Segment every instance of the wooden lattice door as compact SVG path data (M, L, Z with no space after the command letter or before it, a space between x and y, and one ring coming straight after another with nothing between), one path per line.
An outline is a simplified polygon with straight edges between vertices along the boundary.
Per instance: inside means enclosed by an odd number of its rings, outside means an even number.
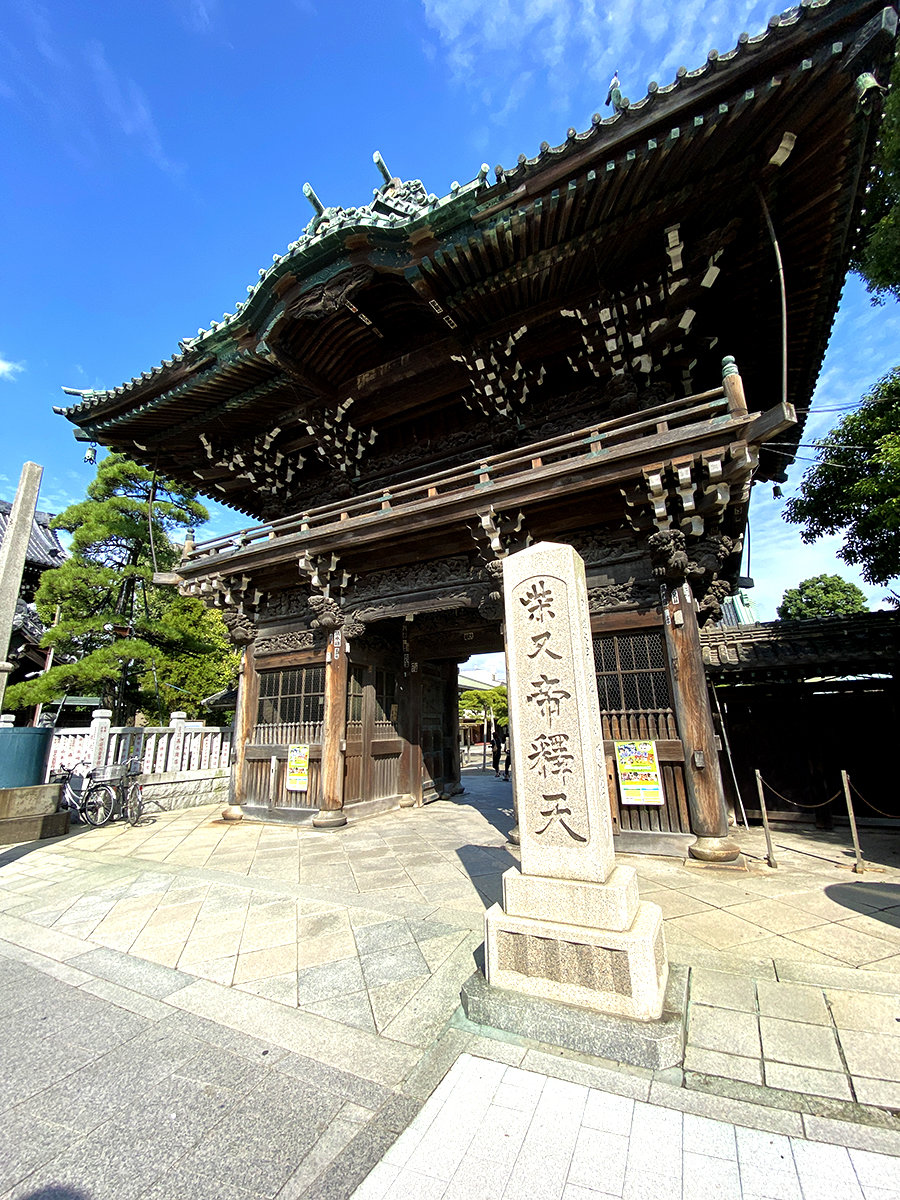
M684 769L684 752L671 699L668 663L663 632L656 627L595 635L593 639L594 660L604 740L608 742L634 739L655 741L660 762L665 802L664 806L620 805L611 746L607 745L607 758L613 816L622 830L690 832Z

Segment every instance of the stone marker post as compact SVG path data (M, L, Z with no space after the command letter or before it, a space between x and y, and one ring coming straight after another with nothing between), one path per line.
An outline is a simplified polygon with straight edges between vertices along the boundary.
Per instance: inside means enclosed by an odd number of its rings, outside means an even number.
M635 870L615 863L598 699L594 674L584 563L570 546L542 542L505 559L503 574L510 719L515 749L513 767L521 846L521 870L512 868L503 875L503 901L486 912L486 976L490 985L618 1016L654 1021L661 1016L668 971L660 907L639 900Z
M27 461L23 466L18 487L9 517L0 552L0 660L0 709L2 705L8 676L12 669L12 664L6 660L9 650L13 621L35 514L43 467Z

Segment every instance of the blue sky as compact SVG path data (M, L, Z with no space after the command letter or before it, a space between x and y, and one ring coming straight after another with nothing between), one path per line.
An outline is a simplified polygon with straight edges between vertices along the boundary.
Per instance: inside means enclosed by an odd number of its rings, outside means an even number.
M45 466L40 506L52 512L81 497L92 474L67 422L51 410L65 401L59 386L109 388L154 365L242 298L260 270L298 236L312 214L301 187L308 179L325 204L365 204L380 181L371 157L379 149L394 175L420 179L438 196L475 176L481 163L512 165L521 151L533 155L542 140L559 143L571 125L583 130L604 103L609 77L618 68L625 94L638 100L651 79L669 83L679 65L700 66L710 48L730 50L741 31L760 32L775 7L767 3L631 0L386 0L368 4L343 0L121 0L115 3L7 0L0 36L0 279L0 397L4 435L0 452L0 498L12 499L22 463L29 458ZM804 440L821 436L872 382L898 362L899 306L872 308L858 279L847 284ZM835 557L836 542L803 546L796 528L785 525L768 486L758 487L751 508L753 596L762 619L772 619L783 590L822 570L859 578ZM239 515L212 504L209 535L240 527ZM808 463L797 461L784 495L790 495ZM887 589L865 587L874 607Z

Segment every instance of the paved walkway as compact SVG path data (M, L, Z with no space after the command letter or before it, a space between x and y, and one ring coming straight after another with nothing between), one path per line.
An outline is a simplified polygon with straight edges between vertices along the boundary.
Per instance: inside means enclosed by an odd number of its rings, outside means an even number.
M846 834L777 834L779 869L764 866L760 834L740 835L752 857L746 870L709 869L668 860L635 859L643 896L662 905L672 961L691 998L686 1069L653 1074L542 1047L470 1026L458 1010L459 987L472 970L485 906L498 897L500 873L516 860L504 837L512 822L510 786L476 772L465 777L467 795L325 833L276 826L226 825L213 807L153 816L136 829L117 825L0 853L0 1197L206 1196L347 1197L412 1120L461 1055L533 1072L573 1098L602 1093L636 1101L634 1132L653 1107L765 1129L799 1141L900 1155L900 859L896 835L862 833L873 872L853 876ZM544 1193L576 1200L583 1185L565 1174ZM424 1124L443 1093L436 1093L418 1119ZM684 1196L707 1195L686 1182Z
M895 1200L900 1199L900 1168L896 1157L808 1140L768 1128L756 1129L668 1108L527 1070L464 1055L454 1065L425 1106L354 1195L354 1200L501 1200L559 1198L563 1200L641 1200L726 1198L733 1200Z

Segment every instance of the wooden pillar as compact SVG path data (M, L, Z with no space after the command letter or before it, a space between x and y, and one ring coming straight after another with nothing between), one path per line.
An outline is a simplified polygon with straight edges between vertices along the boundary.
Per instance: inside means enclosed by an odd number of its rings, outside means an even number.
M347 820L343 807L348 669L348 658L343 631L339 627L329 637L325 668L324 723L321 769L321 784L322 796L318 814L313 820L313 826L320 828L331 828L345 825Z
M676 588L665 587L664 626L673 690L673 704L685 753L685 772L691 828L698 837L688 850L691 856L704 861L727 862L735 860L740 852L738 844L729 836L727 812L703 664L696 611L690 587L685 583Z
M245 770L246 754L246 747L256 723L259 689L259 678L256 670L254 644L245 645L242 656L233 741L234 762L232 768L230 786L230 805L242 805L246 798Z
M418 663L410 663L410 669L404 680L404 747L401 767L405 792L400 802L401 807L419 807L423 804L422 793L422 698L421 674L418 669Z
M445 687L445 760L447 775L445 786L446 792L451 795L459 794L464 790L461 784L461 771L459 737L459 707L458 662L454 660L447 665L448 676Z

